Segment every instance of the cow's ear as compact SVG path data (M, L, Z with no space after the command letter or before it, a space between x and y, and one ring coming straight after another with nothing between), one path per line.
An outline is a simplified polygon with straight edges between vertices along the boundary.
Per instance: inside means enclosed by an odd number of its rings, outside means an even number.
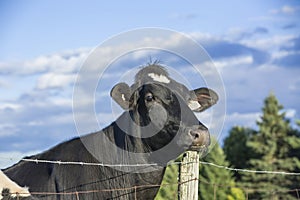
M129 109L129 101L131 93L131 90L129 86L125 83L119 83L113 87L110 93L111 97L124 109L126 110Z
M215 104L218 100L218 96L217 93L210 89L206 88L201 88L197 89L190 91L191 98L188 103L189 106L191 110L192 110L195 112L201 112Z

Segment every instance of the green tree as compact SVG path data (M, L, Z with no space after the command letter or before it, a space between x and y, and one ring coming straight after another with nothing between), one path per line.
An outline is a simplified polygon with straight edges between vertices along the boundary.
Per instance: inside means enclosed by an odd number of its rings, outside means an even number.
M257 124L259 129L257 133L251 137L247 143L247 145L256 156L249 159L248 163L251 169L256 170L299 172L299 156L300 138L296 131L292 129L289 121L285 117L285 113L282 111L283 107L278 101L274 94L271 93L264 101L263 114ZM249 198L260 199L296 199L296 193L293 194L285 192L281 193L279 191L289 190L299 188L299 178L297 177L272 174L261 174L247 173L242 178L245 183L246 181L246 186L257 189L249 191Z
M219 199L245 199L245 195L241 189L235 187L235 183L232 172L225 169L213 167L213 166L201 164L200 166L199 187L199 198L204 200ZM225 154L217 142L216 144L212 149L210 153L204 158L204 161L207 162L213 163L224 166L228 166L230 164L226 161Z
M238 126L236 126L232 128L231 129L228 136L224 139L224 144L223 149L227 159L232 167L244 169L249 167L248 165L248 161L249 159L254 157L254 152L251 152L251 149L246 145L249 138L253 136L256 133L255 130L249 128ZM241 177L241 175L237 172L235 172L235 177L236 181L240 181Z
M178 199L178 179L179 165L175 164L171 164L173 165L169 165L166 169L162 183L158 193L156 196L155 200L173 200ZM182 158L182 156L181 156L174 162L180 162Z

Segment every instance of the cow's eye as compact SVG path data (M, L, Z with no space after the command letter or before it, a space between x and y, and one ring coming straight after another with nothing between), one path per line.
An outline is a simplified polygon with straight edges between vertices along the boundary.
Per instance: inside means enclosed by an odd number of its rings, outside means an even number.
M151 93L147 93L145 96L145 100L148 102L150 102L154 100L154 98L152 94Z

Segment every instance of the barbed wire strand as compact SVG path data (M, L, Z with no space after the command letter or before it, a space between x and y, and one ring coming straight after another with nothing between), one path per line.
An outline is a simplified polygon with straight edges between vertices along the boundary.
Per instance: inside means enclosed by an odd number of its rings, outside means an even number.
M219 168L221 168L232 171L237 171L251 173L268 174L272 174L289 175L300 176L300 173L292 172L276 171L259 170L253 170L245 169L233 168L225 166L219 165L213 163L201 161L199 163L201 164L208 165Z
M81 191L63 192L30 192L31 195L77 195L79 200L79 194L86 194L93 193L108 192L119 191L134 190L135 194L135 198L137 199L137 191L138 189L149 188L161 187L165 187L173 185L180 185L185 184L189 182L196 181L200 180L196 178L182 182L170 183L161 184L143 185L138 185L130 187L124 188L116 188L108 189L90 190ZM19 196L25 194L29 194L27 193L9 193L10 195L14 195Z
M74 165L91 166L96 166L113 167L137 167L154 166L158 166L158 164L154 163L150 163L132 164L114 164L96 163L83 162L67 161L56 161L48 160L30 159L24 158L20 160L22 161L29 162L34 162L38 164L39 163L46 163L62 165Z
M36 159L22 158L21 161L39 163L48 163L62 165L72 165L93 166L114 167L141 167L160 166L156 163L150 163L130 164L115 164L95 163L82 162L68 161L58 161L48 160ZM292 172L277 171L259 170L242 169L238 168L233 168L209 162L199 161L199 163L204 165L208 165L219 168L237 172L255 173L260 174L270 174L289 175L300 176L300 173ZM183 162L171 162L166 165L179 165ZM189 162L185 164L195 163L193 162ZM7 158L5 159L14 160L11 158Z
M212 185L214 189L214 200L217 198L217 193L218 189L226 187L229 188L240 188L245 192L245 196L247 200L249 196L249 192L269 192L270 194L295 192L296 193L298 198L296 199L299 199L299 189L290 189L276 190L252 188L239 186L230 184L231 183L225 184L219 184L210 182L200 179L195 178L182 182L170 183L166 183L159 185L160 184L146 185L141 185L124 188L114 188L110 189L92 190L81 191L63 192L32 192L29 194L34 195L75 195L77 200L79 200L79 194L99 193L104 192L123 191L130 190L134 190L135 199L137 199L137 189L149 188L162 187L166 187L174 185L181 186L179 185L185 184L192 181L199 181L199 183L207 184L208 185ZM8 194L13 194L20 197L23 193L10 193Z

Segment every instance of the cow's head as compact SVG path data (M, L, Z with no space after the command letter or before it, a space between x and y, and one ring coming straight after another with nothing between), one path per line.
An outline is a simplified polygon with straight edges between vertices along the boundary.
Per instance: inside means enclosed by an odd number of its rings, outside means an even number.
M111 91L111 96L123 109L127 110L135 124L143 128L141 132L142 141L153 151L157 150L165 146L179 134L176 143L180 151L188 149L198 150L208 147L210 143L210 138L208 129L199 121L193 112L201 112L208 108L217 102L218 98L217 94L209 88L201 88L189 91L186 86L177 82L171 78L163 67L154 64L143 68L138 72L135 78L135 82L131 87L124 83L118 83Z

